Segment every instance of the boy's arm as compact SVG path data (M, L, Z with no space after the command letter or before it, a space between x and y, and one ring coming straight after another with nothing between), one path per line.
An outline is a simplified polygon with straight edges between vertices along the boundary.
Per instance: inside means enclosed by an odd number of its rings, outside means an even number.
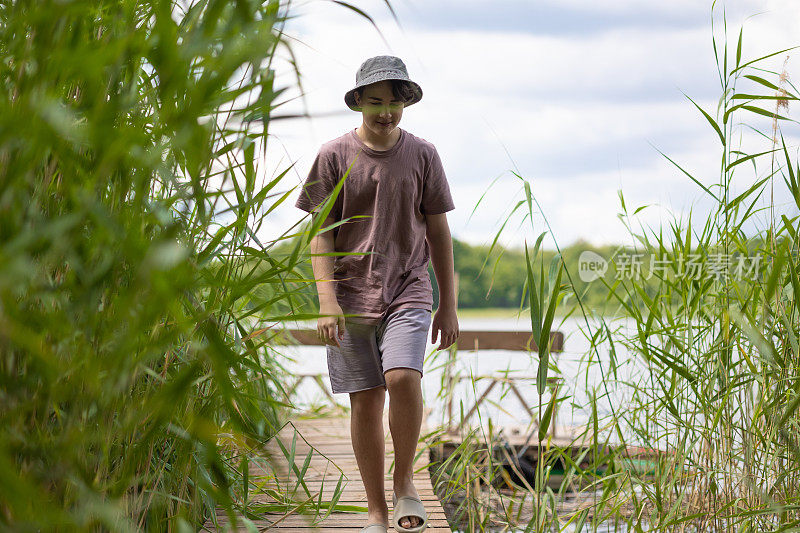
M435 275L439 291L439 309L449 309L455 311L456 307L454 280L454 265L452 241L450 230L445 213L426 215L426 238L428 242Z
M334 267L334 256L326 255L312 255L312 268L316 282L317 291L319 296L320 311L332 304L338 304L335 294L333 271ZM329 253L334 251L334 247L333 230L322 232L313 237L310 243L310 250L312 254L320 254ZM322 227L326 227L335 223L333 217L327 216Z
M317 334L325 343L340 346L339 341L344 338L345 323L342 312L335 295L335 282L333 273L334 267L334 256L326 255L315 255L329 253L334 251L334 245L333 230L328 230L323 233L319 233L313 237L310 243L310 248L312 255L312 267L319 297L320 316L317 322ZM323 228L335 223L332 217L326 217Z

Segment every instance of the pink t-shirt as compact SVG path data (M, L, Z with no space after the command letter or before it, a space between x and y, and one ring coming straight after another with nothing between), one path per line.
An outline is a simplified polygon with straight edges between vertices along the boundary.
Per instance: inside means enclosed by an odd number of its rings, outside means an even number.
M349 173L329 215L336 221L355 216L359 216L334 229L334 247L336 252L372 252L365 255L334 256L335 297L345 314L359 314L347 320L368 324L379 324L383 318L395 310L403 308L421 308L432 310L432 284L428 273L429 249L426 239L426 214L444 213L455 208L441 161L433 144L402 129L399 140L390 150L376 151L366 146L353 130L321 146L295 206L310 213L326 199L351 165Z

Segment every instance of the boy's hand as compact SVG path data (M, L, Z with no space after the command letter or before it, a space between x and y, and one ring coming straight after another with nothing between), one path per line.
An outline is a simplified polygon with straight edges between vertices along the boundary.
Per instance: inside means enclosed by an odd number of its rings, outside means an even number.
M441 350L450 346L456 341L459 335L459 328L456 310L453 308L440 308L436 312L432 321L431 343L435 344L437 336L441 331L441 336L440 343L437 350Z
M343 316L343 311L338 304L328 304L320 307L320 314L333 316L323 316L318 319L317 329L318 337L323 340L326 344L330 344L339 347L339 340L343 339L345 328L345 320Z

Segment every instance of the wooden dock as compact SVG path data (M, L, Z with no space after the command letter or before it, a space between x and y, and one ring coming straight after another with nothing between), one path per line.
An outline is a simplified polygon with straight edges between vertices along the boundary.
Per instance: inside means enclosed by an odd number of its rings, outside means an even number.
M298 533L312 530L332 532L357 532L367 524L366 496L351 444L348 414L327 414L322 417L308 418L298 415L278 433L258 455L249 459L250 481L260 487L251 494L249 500L255 509L261 508L258 519L250 519L258 531L275 530L284 533ZM414 478L415 486L428 514L428 533L451 533L441 504L433 490L427 466L429 461L428 451L421 442L417 449ZM323 502L333 500L340 478L341 484L337 506L344 506L346 510L335 510L326 516L325 507L316 516L308 504L305 513L268 510L268 504L278 504L277 493L270 491L281 487L281 493L293 492L293 501L323 498ZM384 423L386 450L385 494L391 524L392 514L392 479L389 470L394 456L389 428L388 405L384 411ZM210 518L201 531L234 531L224 510L217 508L217 527ZM301 472L308 458L308 466L303 479L309 493L297 481L297 472L292 473L291 463ZM250 531L240 521L235 531ZM294 454L290 453L294 439ZM421 435L425 434L424 421ZM291 462L287 456L295 458ZM396 531L390 527L389 532Z
M238 520L235 531L278 530L284 533L309 531L358 532L367 524L366 496L350 441L349 414L340 413L308 414L296 413L282 430L258 451L245 454L248 458L249 483L254 487L247 498L251 528ZM532 333L527 331L482 331L461 331L457 342L450 347L445 380L450 391L464 376L450 375L458 350L490 350L539 351ZM414 470L415 487L426 509L429 520L427 531L431 533L451 533L442 505L433 489L428 471L429 451L419 442ZM489 385L481 395L467 404L467 415L454 426L452 397L449 393L447 435L456 441L460 431L498 383L508 386L533 420L534 411L515 384L521 381L530 381L530 376L499 376L478 376L479 380L489 380ZM283 329L269 341L277 345L283 344L325 346L312 328ZM389 428L387 407L384 411L384 423L386 454L385 495L391 524L392 512L392 477L390 472L394 456ZM326 395L331 405L337 405L336 399L327 388L327 375L299 373L287 385L287 403L292 404L295 391L304 380L312 379ZM231 523L223 509L216 508L216 521L209 519L204 525L203 531L233 531ZM550 334L550 351L555 353L563 351L564 338L561 332L555 331ZM548 378L551 394L556 394L559 380ZM430 412L426 409L420 434L426 434L425 422ZM551 423L555 427L556 417L554 413Z

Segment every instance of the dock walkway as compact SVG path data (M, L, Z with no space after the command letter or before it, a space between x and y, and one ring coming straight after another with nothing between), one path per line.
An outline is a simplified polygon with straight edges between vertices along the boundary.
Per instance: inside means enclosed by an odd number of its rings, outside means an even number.
M325 508L316 516L307 514L279 512L260 512L261 519L251 520L259 531L273 530L283 533L299 533L313 530L327 532L357 532L367 524L365 491L353 452L350 437L349 414L327 414L322 417L305 417L299 414L274 437L264 449L262 461L257 457L251 458L249 470L252 482L261 486L262 490L251 495L250 501L257 504L277 503L276 499L265 490L279 485L285 489L296 485L297 475L291 472L286 455L291 454L293 438L295 442L294 463L301 471L309 453L313 450L308 467L303 479L312 497L317 500L321 492L323 502L332 500L341 475L343 475L341 493L337 505L363 507L363 511L333 511L325 518ZM426 509L429 521L427 533L451 533L443 508L433 489L428 471L429 454L422 441L417 448L414 478L415 486ZM385 494L391 523L392 511L392 480L388 471L394 456L389 428L388 407L384 411L384 426L386 441L386 459ZM230 522L222 509L217 509L218 528L209 520L202 531L231 531ZM302 487L295 492L295 500L306 494ZM236 531L249 531L241 521ZM271 466L266 461L269 456L274 458ZM279 438L286 451L275 441ZM421 435L425 433L424 422ZM396 531L390 527L389 532Z

